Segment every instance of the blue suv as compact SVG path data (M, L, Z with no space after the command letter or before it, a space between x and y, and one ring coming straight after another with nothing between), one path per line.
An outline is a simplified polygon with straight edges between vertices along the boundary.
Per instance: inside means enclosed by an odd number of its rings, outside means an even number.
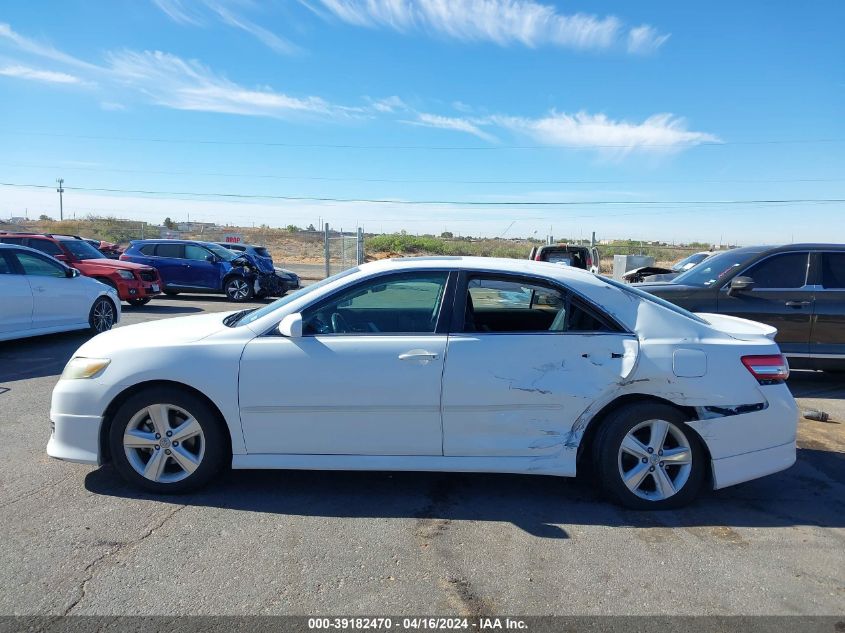
M235 252L213 243L189 240L134 240L121 256L121 260L144 264L156 268L162 281L164 293L172 296L181 292L202 293L222 293L235 302L247 301L255 296L264 296L278 293L278 284L275 274L264 272L258 262L248 254Z

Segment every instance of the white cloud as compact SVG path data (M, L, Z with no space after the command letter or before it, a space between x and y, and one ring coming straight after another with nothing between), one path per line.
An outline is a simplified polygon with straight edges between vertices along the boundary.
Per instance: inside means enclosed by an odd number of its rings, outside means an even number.
M642 25L629 30L627 48L630 53L641 54L651 54L657 51L670 37L668 34L659 34L653 27L646 25Z
M720 142L717 137L708 133L687 130L685 119L667 113L655 114L639 123L609 119L605 114L590 114L583 111L575 114L553 112L544 117L532 118L505 116L495 116L488 118L489 122L530 138L538 143L551 146L598 149L613 154L624 155L636 150L660 153L669 153L703 143Z
M13 65L0 68L0 75L4 76L50 83L67 84L83 84L84 82L78 77L62 72L36 69L21 65Z
M92 64L83 61L77 58L60 51L48 44L39 42L21 35L13 30L9 24L0 22L0 39L10 43L18 50L37 56L46 58L76 67L92 70L98 68Z
M202 24L201 18L193 11L185 7L182 0L153 0L153 3L173 21L181 24L197 26Z
M386 27L403 33L413 29L429 31L451 38L467 41L489 41L501 45L519 43L529 47L552 45L580 49L607 49L617 44L624 29L622 22L615 16L600 17L582 13L566 15L558 13L556 7L529 0L380 0L299 0L324 18L326 13L352 25L368 27ZM655 50L668 36L659 35L654 28L644 25L632 31L635 46L644 47L647 40Z
M350 116L357 110L333 105L318 97L309 96L302 98L289 96L267 88L259 89L246 88L217 74L196 60L186 60L174 55L158 51L123 51L107 55L110 72L114 78L128 86L141 91L157 104L177 109L260 116L283 117L299 114L317 114L327 116Z
M417 113L417 119L405 122L415 125L434 128L464 132L470 134L487 141L493 142L497 140L495 136L486 132L473 122L467 119L452 117L448 117L426 113Z
M126 110L126 106L118 102L104 101L100 103L101 110L110 111L121 111Z
M273 51L282 54L294 54L302 51L299 47L286 39L232 11L227 5L226 0L202 0L189 6L182 0L152 0L154 4L172 20L179 24L193 26L205 26L208 17L202 11L204 7L225 25L247 32Z
M389 97L381 99L374 99L368 98L371 104L372 109L380 113L392 113L398 110L407 110L409 108L400 97L394 95Z

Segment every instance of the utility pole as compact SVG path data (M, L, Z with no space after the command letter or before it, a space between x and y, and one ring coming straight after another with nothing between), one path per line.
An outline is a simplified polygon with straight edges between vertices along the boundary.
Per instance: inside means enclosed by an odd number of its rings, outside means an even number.
M57 192L59 193L60 209L60 221L63 220L63 202L62 195L64 191L63 186L63 178L58 178L57 181L58 185Z

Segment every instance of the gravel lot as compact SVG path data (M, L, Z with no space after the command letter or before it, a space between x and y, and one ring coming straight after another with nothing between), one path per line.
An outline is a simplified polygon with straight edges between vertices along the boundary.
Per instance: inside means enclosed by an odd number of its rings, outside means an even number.
M205 492L180 498L152 498L124 487L109 467L98 469L50 460L46 455L50 393L65 362L87 336L68 334L0 344L0 533L0 614L481 614L842 614L845 610L845 391L842 379L814 372L795 372L789 383L802 406L827 410L834 423L800 422L798 464L786 472L708 495L687 510L662 513L624 511L601 500L587 482L541 476L231 471ZM123 325L154 319L232 309L222 298L158 299L142 309L125 308Z

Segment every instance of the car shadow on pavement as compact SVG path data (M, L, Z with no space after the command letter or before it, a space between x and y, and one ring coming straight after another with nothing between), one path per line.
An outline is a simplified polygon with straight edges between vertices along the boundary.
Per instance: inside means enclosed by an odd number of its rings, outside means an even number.
M5 342L0 349L0 383L49 376L59 375L72 354L93 335L87 331L65 333L41 336Z
M205 311L200 307L194 307L186 305L164 305L153 303L142 306L135 307L129 306L123 308L123 316L135 314L147 314L168 315L187 314L200 313Z
M276 300L279 297L268 297L258 298L254 297L250 299L242 304L237 302L231 301L226 295L202 294L184 294L180 293L179 295L169 296L162 297L167 301L178 302L183 301L187 302L194 301L201 301L209 303L231 304L233 310L237 310L241 305L258 304L268 304Z
M689 507L676 511L644 512L625 510L604 499L587 481L530 475L308 471L229 471L206 488L192 495L159 497L142 493L124 484L108 464L86 475L85 488L94 494L135 499L165 500L175 504L287 515L357 518L387 518L414 519L420 538L432 538L456 521L508 522L539 538L569 539L572 527L583 525L647 528L793 527L798 526L845 527L845 454L800 448L797 464L787 471L741 485L707 493Z

